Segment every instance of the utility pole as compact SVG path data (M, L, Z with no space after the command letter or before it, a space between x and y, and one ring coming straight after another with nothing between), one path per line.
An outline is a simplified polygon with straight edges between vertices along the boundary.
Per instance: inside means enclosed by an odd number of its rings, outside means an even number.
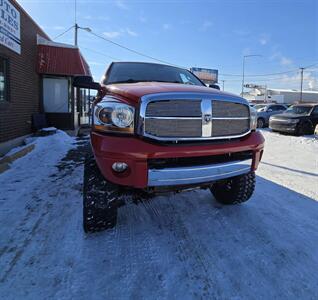
M301 103L303 99L302 100L303 96L303 73L305 68L303 67L301 67L300 70L301 77L300 90L300 100L299 102Z
M268 96L267 85L265 85L265 96L264 94L265 98L265 102L268 102Z
M77 46L78 46L78 31L79 27L77 23L75 23L75 27L74 25L75 30L74 45Z
M75 3L75 8L74 21L75 25L74 26L75 31L74 38L74 45L77 46L78 46L78 30L81 29L88 32L92 32L92 30L88 27L80 27L77 23L77 1L75 0L74 5Z
M224 86L225 80L221 80L222 82L222 89L224 92Z
M243 56L243 66L242 70L243 68L242 73L242 84L241 97L245 96L243 95L244 91L244 81L245 77L244 79L245 75L245 60L246 56Z
M245 59L249 57L260 57L263 55L255 55L257 54L253 55L254 54L250 55L244 55L243 58L242 79L242 87L241 96L244 97L244 89L245 73Z

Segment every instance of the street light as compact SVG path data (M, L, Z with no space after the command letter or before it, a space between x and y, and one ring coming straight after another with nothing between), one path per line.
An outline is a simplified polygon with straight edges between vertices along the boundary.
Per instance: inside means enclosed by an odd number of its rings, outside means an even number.
M78 43L78 29L81 29L88 32L92 32L92 30L88 27L80 27L76 22L74 27L75 29L75 39L74 43L76 47Z
M242 98L244 95L244 81L245 77L244 79L245 75L245 59L249 57L262 57L262 55L253 54L251 55L244 55L243 58L243 64L242 79L242 93L241 91Z

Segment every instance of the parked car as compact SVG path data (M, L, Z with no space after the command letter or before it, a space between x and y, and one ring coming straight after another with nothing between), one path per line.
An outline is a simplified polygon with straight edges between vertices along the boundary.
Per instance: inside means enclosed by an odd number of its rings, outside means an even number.
M137 200L144 196L164 191L179 191L191 188L209 189L217 201L226 204L238 204L246 201L252 196L255 185L255 172L261 159L264 143L263 135L256 130L256 115L246 100L238 96L207 87L197 77L187 70L167 65L147 63L117 62L110 65L101 84L92 82L92 78L80 77L74 78L74 86L97 89L98 93L93 108L93 122L91 134L91 143L94 156L87 158L84 169L83 208L83 225L86 232L97 231L113 227L116 223L117 209L124 200Z
M281 113L287 109L287 106L282 104L259 104L254 106L257 112L257 127L260 128L268 127L269 123L269 118L274 115L276 114L280 114Z
M318 103L314 104L300 104L294 105L288 108L284 113L273 116L270 118L269 127L274 131L284 132L291 133L298 135L309 134L313 134L316 127L318 123Z

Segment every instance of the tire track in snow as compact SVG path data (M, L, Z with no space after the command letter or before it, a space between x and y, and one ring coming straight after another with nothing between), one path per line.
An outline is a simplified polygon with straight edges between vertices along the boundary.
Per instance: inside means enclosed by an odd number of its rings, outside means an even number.
M149 230L145 230L143 226L149 227L152 234L154 232L150 229L153 227L153 211L148 204L139 203L138 205L133 204L129 204L121 208L118 217L118 222L114 231L116 242L114 246L119 256L114 260L120 259L114 267L113 272L117 273L125 274L122 283L125 287L124 297L141 298L145 287L156 285L152 292L165 289L157 279L160 269L161 259L160 250ZM139 266L143 266L141 270Z
M173 235L172 245L176 248L176 254L182 264L182 266L191 284L188 284L188 292L193 294L194 298L209 299L220 297L219 291L216 289L216 285L210 276L210 270L212 267L208 258L204 255L204 251L201 244L200 244L191 237L184 223L180 217L180 211L176 209L175 201L183 201L180 199L171 199L175 197L174 195L167 197L167 214L164 218L164 226L166 226ZM194 288L199 286L201 286L199 291ZM189 196L189 193L184 194Z
M48 213L49 209L49 205L46 205L46 209L35 222L28 236L23 240L22 244L15 253L15 254L12 260L10 261L8 269L4 272L4 275L0 278L0 282L3 283L11 272L21 257L32 240L38 228L43 221L43 219Z

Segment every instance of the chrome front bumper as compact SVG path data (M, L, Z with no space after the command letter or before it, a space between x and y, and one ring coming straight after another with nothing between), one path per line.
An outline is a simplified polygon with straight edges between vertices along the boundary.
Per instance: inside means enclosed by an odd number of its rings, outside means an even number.
M170 186L198 184L203 183L212 182L217 180L224 179L244 174L250 172L252 164L252 159L247 160L239 161L201 166L185 167L176 168L154 169L148 169L148 187L159 186Z

